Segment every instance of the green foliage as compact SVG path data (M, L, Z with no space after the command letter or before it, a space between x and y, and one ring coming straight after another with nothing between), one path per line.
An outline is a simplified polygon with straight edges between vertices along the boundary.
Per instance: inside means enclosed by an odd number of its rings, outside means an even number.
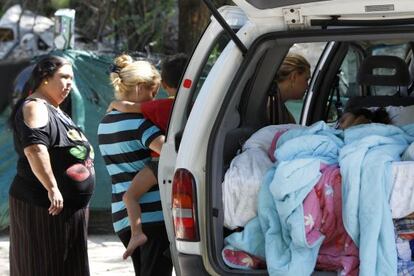
M154 44L154 50L162 51L164 32L166 25L173 15L175 10L175 0L157 0L153 1L143 0L141 1L117 1L116 13L112 17L112 23L117 32L112 35L116 35L120 37L122 41L126 41L126 43L121 43L121 50L138 50L143 51L146 45Z
M51 0L50 3L51 1L51 6L56 9L64 8L68 8L70 4L70 0Z
M76 10L76 15L75 24L77 33L81 35L85 41L94 41L105 42L110 45L116 50L121 51L145 51L146 45L153 45L152 50L163 52L166 26L170 23L172 18L177 15L177 0L0 0L0 13L3 14L11 5L20 4L26 9L43 16L52 17L57 8L70 8Z

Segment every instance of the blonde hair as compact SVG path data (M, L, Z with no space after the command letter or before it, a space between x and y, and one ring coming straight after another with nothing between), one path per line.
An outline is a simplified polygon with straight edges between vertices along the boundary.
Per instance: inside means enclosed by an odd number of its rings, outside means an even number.
M161 77L158 71L152 64L147 61L139 60L141 61L134 61L130 55L123 54L115 58L114 63L115 69L110 73L110 77L111 83L114 88L115 92L115 98L119 100L126 98L129 93L135 93L135 86L139 84L143 84L146 89L150 89L160 85L161 81Z
M279 69L276 76L276 80L277 82L281 82L287 79L290 74L295 71L296 71L301 74L305 73L310 71L310 65L308 61L302 56L298 54L293 54L291 53L286 56L282 63L282 64Z

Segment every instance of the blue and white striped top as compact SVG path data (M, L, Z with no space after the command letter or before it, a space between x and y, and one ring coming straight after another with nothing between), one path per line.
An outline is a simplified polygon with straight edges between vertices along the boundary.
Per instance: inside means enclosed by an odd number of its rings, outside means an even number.
M126 207L122 200L122 196L129 187L134 176L144 167L147 162L151 160L149 146L153 140L163 133L148 120L138 113L123 113L116 111L112 111L104 117L99 125L98 130L99 149L103 157L112 180L112 212L113 226L116 233L130 228ZM140 198L140 202L142 214L141 216L143 224L158 223L163 221L162 210L158 186L155 186Z

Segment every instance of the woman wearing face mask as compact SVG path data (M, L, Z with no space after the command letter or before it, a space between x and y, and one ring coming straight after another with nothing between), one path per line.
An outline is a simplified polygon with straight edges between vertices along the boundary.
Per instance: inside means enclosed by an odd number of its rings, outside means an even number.
M88 205L95 186L95 178L93 164L93 149L82 132L64 112L58 107L70 93L73 79L72 65L68 60L55 56L45 56L35 66L29 80L30 95L24 95L16 104L11 114L10 121L13 131L15 148L18 155L17 173L10 188L9 196L10 212L10 275L89 275L89 269L87 249L87 231Z
M171 260L163 254L169 247L168 237L165 228L158 186L154 186L140 197L141 216L139 220L130 222L125 204L123 200L123 196L130 186L133 178L140 171L151 161L151 150L157 153L160 152L164 139L163 132L140 113L128 113L112 109L102 120L98 128L99 147L112 180L112 218L115 232L123 243L126 248L131 240L132 231L130 226L139 227L141 231L145 232L147 238L146 242L134 250L131 256L133 262L136 275L171 275L172 269ZM139 103L152 100L159 88L161 81L160 75L154 66L146 61L135 61L128 55L124 54L116 58L112 67L110 77L115 93L115 99Z

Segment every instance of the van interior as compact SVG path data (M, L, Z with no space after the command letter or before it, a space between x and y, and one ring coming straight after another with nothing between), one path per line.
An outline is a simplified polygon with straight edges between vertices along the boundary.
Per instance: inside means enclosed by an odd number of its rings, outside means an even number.
M238 274L261 275L267 274L266 270L247 271L232 269L226 266L222 259L223 239L235 230L228 230L223 224L223 204L222 185L226 171L229 167L232 160L240 151L243 144L254 132L266 126L279 124L277 116L268 116L275 112L273 105L269 103L277 70L286 55L290 52L300 53L311 63L311 77L308 90L303 100L287 102L286 106L294 116L297 123L308 126L321 120L334 127L343 113L354 108L398 106L414 105L414 30L408 26L388 27L381 28L369 27L318 30L281 32L266 35L257 40L247 53L220 110L209 141L209 145L206 171L208 172L206 182L208 186L207 207L209 259L210 262L218 273L227 275Z

